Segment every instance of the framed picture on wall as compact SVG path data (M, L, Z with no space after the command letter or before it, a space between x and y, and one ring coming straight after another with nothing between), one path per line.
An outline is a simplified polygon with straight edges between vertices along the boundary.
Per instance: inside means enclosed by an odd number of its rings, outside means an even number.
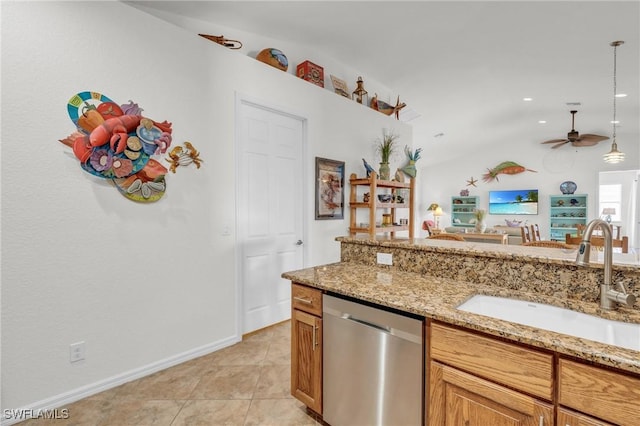
M316 180L315 201L315 220L338 219L344 219L344 170L345 162L316 157L315 161L316 169L315 176Z

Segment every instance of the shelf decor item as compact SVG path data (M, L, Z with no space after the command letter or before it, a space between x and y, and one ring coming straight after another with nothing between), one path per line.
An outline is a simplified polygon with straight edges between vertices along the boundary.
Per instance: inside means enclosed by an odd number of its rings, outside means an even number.
M316 157L316 171L315 220L338 219L344 219L344 176L345 162Z
M330 77L332 84L334 88L334 92L344 97L349 98L350 98L349 90L347 85L345 81L334 76L335 75L330 75Z
M474 212L474 216L476 220L475 226L475 230L480 233L484 233L487 227L485 222L486 210L482 209L478 209Z
M378 99L377 92L371 99L371 108L384 114L389 116L395 114L396 119L399 119L399 114L400 110L406 106L406 103L399 101L399 95L395 106L387 103Z
M222 35L219 36L203 34L197 34L200 36L214 42L233 50L237 50L241 48L242 44L240 41L236 40L227 39Z
M574 182L570 181L566 181L562 183L561 182L560 189L563 195L564 194L574 194L577 189L577 185Z
M297 75L301 78L314 84L324 88L324 71L322 67L311 62L307 60L302 63L297 65Z
M357 86L353 93L353 99L358 103L368 106L369 103L368 98L368 93L364 88L364 83L362 77L359 76L356 82Z
M417 174L417 170L415 166L416 161L420 159L420 155L423 148L419 148L412 152L408 146L405 146L405 153L407 156L409 161L407 165L401 169L402 171L411 177L415 178Z
M282 51L274 48L266 48L259 52L256 57L257 60L267 64L283 71L287 71L288 67L288 60Z
M396 141L399 137L398 135L386 129L383 129L383 134L382 138L377 140L377 150L380 155L381 159L380 165L379 174L381 180L390 180L390 168L389 164L390 158L394 151Z

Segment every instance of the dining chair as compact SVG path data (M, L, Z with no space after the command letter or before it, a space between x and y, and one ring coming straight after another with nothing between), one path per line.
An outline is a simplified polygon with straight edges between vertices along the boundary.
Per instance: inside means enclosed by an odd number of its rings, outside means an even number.
M545 247L550 248L556 248L573 250L577 249L578 245L572 245L564 243L565 242L557 241L538 240L536 241L527 242L522 244L524 246Z
M621 253L628 253L629 245L628 236L624 236L619 239L612 239L612 244L613 248L621 248ZM578 245L581 243L583 236L573 236L570 234L565 234L565 243L572 245ZM597 236L592 236L590 241L592 246L597 247L604 247L605 238Z
M541 239L540 233L538 224L532 224L531 227L531 237L532 241L540 241Z
M522 243L529 242L531 242L532 241L531 234L528 226L523 226L520 228L521 230Z

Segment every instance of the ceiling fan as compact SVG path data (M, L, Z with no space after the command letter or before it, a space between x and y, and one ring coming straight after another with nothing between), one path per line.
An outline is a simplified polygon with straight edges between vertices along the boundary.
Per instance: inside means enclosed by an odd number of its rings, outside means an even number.
M575 125L574 125L576 110L569 111L572 115L572 128L570 132L568 132L566 139L552 139L541 143L544 144L555 144L550 148L554 149L559 147L565 144L570 143L574 146L579 147L596 145L599 142L609 139L610 137L593 134L586 134L580 135L578 131L575 130Z

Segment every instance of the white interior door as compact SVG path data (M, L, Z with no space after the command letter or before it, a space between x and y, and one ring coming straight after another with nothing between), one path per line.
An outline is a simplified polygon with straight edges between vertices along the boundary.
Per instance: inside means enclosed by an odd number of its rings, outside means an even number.
M299 118L243 100L240 100L238 116L239 157L238 172L238 239L241 263L239 274L241 288L242 334L247 333L290 318L290 283L281 277L281 272L303 268L303 167L304 121Z

